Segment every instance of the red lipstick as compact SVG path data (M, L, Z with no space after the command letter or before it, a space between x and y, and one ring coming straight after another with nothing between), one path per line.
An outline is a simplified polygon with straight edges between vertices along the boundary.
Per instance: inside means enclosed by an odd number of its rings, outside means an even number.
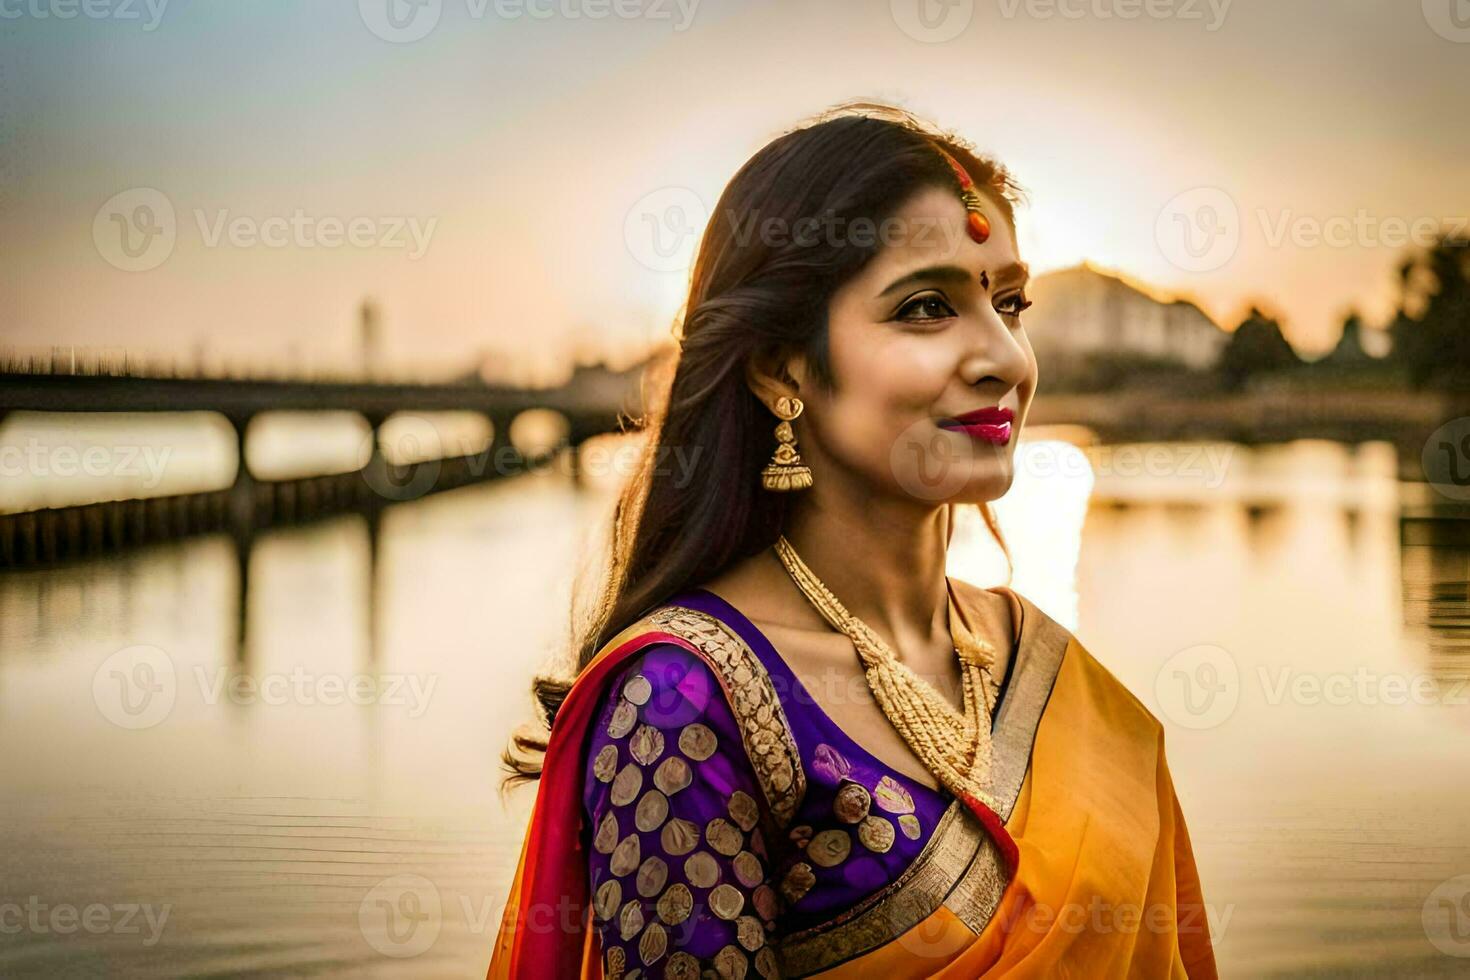
M1001 445L1009 443L1014 414L1010 409L996 406L972 411L958 416L939 419L937 423L940 427L966 433L973 438Z

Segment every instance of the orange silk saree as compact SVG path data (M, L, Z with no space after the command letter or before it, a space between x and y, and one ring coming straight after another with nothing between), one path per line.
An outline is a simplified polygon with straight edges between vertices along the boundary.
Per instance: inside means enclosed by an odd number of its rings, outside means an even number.
M1000 587L1013 604L1018 635L1004 694L994 720L995 776L1005 840L994 837L958 801L948 809L903 875L872 894L854 895L851 906L831 920L785 932L778 921L771 941L782 976L917 978L1212 978L1217 976L1205 905L1187 830L1165 758L1162 726L1067 630L1018 593ZM608 643L578 679L557 717L531 822L487 976L495 979L604 977L588 896L586 827L580 799L590 721L618 666L652 643L676 643L710 665L732 705L764 705L742 721L753 737L745 745L767 799L762 802L772 841L781 840L805 786L802 755L783 711L769 697L772 649L737 612L704 590L691 590L651 611ZM981 589L956 581L957 596L978 618ZM666 961L626 966L646 978L662 976ZM1018 854L1013 872L1002 853Z

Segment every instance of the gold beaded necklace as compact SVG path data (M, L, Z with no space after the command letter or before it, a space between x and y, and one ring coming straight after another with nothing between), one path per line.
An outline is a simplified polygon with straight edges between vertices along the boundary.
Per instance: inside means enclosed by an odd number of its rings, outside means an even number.
M776 553L803 594L830 623L854 641L869 686L886 717L918 757L947 790L963 800L989 826L999 825L991 789L991 714L998 689L991 676L996 647L971 633L957 607L952 581L947 580L950 631L962 669L962 709L958 712L935 688L897 658L890 647L870 627L850 613L795 552L789 541L781 534L775 545Z

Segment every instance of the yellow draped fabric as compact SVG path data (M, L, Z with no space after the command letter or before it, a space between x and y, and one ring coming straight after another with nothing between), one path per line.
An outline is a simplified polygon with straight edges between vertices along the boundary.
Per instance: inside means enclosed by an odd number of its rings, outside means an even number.
M1165 759L1162 728L1155 718L1074 639L1069 646L1037 732L1028 772L1006 827L1020 847L1019 869L989 922L977 936L945 906L885 946L817 975L826 978L883 976L886 980L917 978L1213 978L1217 976L1202 894L1189 838Z

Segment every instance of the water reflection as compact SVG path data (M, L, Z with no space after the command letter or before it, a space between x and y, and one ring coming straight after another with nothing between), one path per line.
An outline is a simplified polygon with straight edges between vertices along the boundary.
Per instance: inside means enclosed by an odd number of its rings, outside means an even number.
M250 554L246 578L228 537L202 538L69 567L0 576L0 742L13 748L0 756L0 902L74 907L135 905L164 920L157 932L32 930L0 935L0 976L184 975L285 972L349 976L465 976L483 972L530 798L500 799L496 757L510 729L528 713L527 681L566 641L570 580L610 502L606 484L580 488L548 471L504 484L470 487L388 510L376 531L358 516L263 535ZM1071 477L1025 469L998 510L1017 561L1014 585L1068 625L1166 723L1170 759L1210 900L1225 915L1218 948L1225 975L1372 973L1451 975L1460 964L1427 941L1421 916L1436 884L1470 871L1470 791L1458 777L1470 747L1470 710L1448 694L1465 674L1470 621L1470 545L1459 522L1424 522L1383 447L1304 443L1195 458L1132 473L1118 453ZM1236 675L1231 710L1217 718L1183 715L1169 687L1181 654L1206 646L1223 651ZM1004 567L969 523L952 559L955 573L989 585ZM125 711L106 684L119 679L167 696L167 711L134 696ZM1386 698L1391 680L1432 680L1431 703ZM421 932L389 930L387 916L408 904L432 912ZM1334 684L1361 677L1373 696L1330 697Z
M1470 544L1464 543L1465 522L1446 522L1449 526L1440 528L1420 542L1406 540L1403 545L1400 566L1405 624L1425 645L1430 670L1449 685L1470 678ZM1450 544L1434 544L1436 538L1450 540Z

